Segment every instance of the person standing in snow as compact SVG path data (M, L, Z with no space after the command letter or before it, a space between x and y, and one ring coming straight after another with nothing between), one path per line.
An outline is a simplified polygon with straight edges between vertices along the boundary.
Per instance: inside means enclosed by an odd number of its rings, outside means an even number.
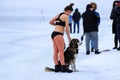
M100 54L98 47L98 25L96 24L98 20L98 18L94 11L94 9L91 4L88 4L86 8L86 11L82 14L83 22L83 27L86 39L86 55L89 55L90 53L90 42L92 39L94 43L95 53L96 54Z
M117 37L119 41L119 45L120 43L120 0L117 5L118 6L114 8L113 12L113 16L116 20L116 27L117 33ZM120 51L120 47L116 49L118 50L119 51Z
M114 43L115 47L114 45L113 49L117 49L118 47L118 41L119 43L117 36L116 23L116 18L114 16L114 10L117 6L119 1L114 1L113 4L113 8L111 12L110 19L113 20L112 28L112 32L114 35Z
M73 16L72 19L73 17L74 27L74 32L72 33L75 33L76 31L76 26L77 24L77 33L81 32L80 31L80 24L81 14L78 9L79 8L76 8L74 14L73 12Z
M69 15L69 21L70 33L72 33L72 15Z
M100 16L98 12L96 11L97 7L97 4L95 2L91 2L90 5L92 5L92 6L94 10L93 10L97 17L97 23L96 23L99 27L100 23ZM95 41L91 40L91 52L94 52L94 42Z
M64 12L63 12L51 19L49 23L54 26L55 26L55 30L53 32L51 36L53 42L54 52L53 58L54 60L55 68L55 72L60 72L58 71L64 72L68 72L69 73L73 71L71 70L66 66L64 56L64 38L63 37L65 29L66 31L67 37L70 43L71 40L69 28L69 22L68 18L69 20L69 15L72 13L73 9L74 8L72 8L74 4L72 2L71 4L67 6L64 8ZM59 58L60 60L61 65L59 65Z

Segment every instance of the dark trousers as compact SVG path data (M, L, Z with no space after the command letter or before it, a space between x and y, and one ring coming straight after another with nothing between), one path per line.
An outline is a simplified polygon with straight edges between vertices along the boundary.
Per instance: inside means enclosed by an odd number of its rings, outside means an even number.
M74 34L76 31L76 24L77 26L77 33L79 33L79 28L80 30L79 26L79 22L74 22Z
M71 34L72 32L72 23L69 23L70 31Z
M117 34L115 34L114 37L114 42L116 49L118 46L118 41Z
M116 29L117 27L117 37L119 41L119 45L120 43L120 25L117 25Z

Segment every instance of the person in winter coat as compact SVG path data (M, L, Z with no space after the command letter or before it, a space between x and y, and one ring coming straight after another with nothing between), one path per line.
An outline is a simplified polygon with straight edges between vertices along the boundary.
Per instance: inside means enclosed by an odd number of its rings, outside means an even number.
M98 17L96 25L97 24L99 27L100 23L100 16L98 12L96 11L97 7L97 4L95 2L91 2L90 5L93 5L91 6L95 9L93 10L97 17ZM91 52L94 52L94 43L92 39L91 42Z
M69 21L70 33L72 33L72 15L69 15Z
M92 39L94 43L95 53L96 54L100 54L98 47L98 25L96 24L98 19L97 15L95 14L94 9L92 6L93 5L88 4L86 8L86 11L82 14L83 22L83 27L86 39L86 54L89 55L90 53L90 42Z
M120 43L120 0L117 5L118 6L114 8L113 12L112 17L116 19L116 27L117 33L117 37L119 41L119 45ZM120 52L120 47L116 50L119 50Z
M79 23L81 18L81 14L78 9L79 8L76 8L74 14L73 12L73 16L74 28L74 32L72 33L75 33L76 31L76 26L77 24L77 33L79 33L80 28Z
M116 18L112 17L114 16L114 12L113 12L115 8L116 7L117 7L119 1L114 1L113 4L113 8L111 12L110 19L113 20L112 29L112 33L115 34L114 37L114 43L115 47L114 45L113 49L117 49L118 47L118 40L117 36L116 23Z

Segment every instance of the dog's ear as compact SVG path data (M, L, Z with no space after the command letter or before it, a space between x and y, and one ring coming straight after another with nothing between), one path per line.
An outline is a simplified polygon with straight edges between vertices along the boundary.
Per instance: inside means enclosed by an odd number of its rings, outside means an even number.
M78 43L76 41L75 46L75 48L78 48Z
M71 40L69 44L69 47L72 47L73 45L73 40Z
M77 46L76 41L75 39L72 39L70 43L69 42L69 47L74 48L76 48L76 44Z
M76 41L77 43L81 43L80 42L77 38Z
M80 46L80 41L77 39L75 39L75 48L78 48L79 44Z

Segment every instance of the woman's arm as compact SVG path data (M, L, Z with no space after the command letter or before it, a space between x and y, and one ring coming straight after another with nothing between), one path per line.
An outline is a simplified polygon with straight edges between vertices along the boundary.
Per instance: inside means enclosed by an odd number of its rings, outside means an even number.
M69 43L71 40L69 27L69 22L67 14L65 17L65 21L66 25L65 23L67 37L68 37Z
M50 20L49 23L50 24L54 26L56 25L54 23L57 18L57 16L56 16Z

